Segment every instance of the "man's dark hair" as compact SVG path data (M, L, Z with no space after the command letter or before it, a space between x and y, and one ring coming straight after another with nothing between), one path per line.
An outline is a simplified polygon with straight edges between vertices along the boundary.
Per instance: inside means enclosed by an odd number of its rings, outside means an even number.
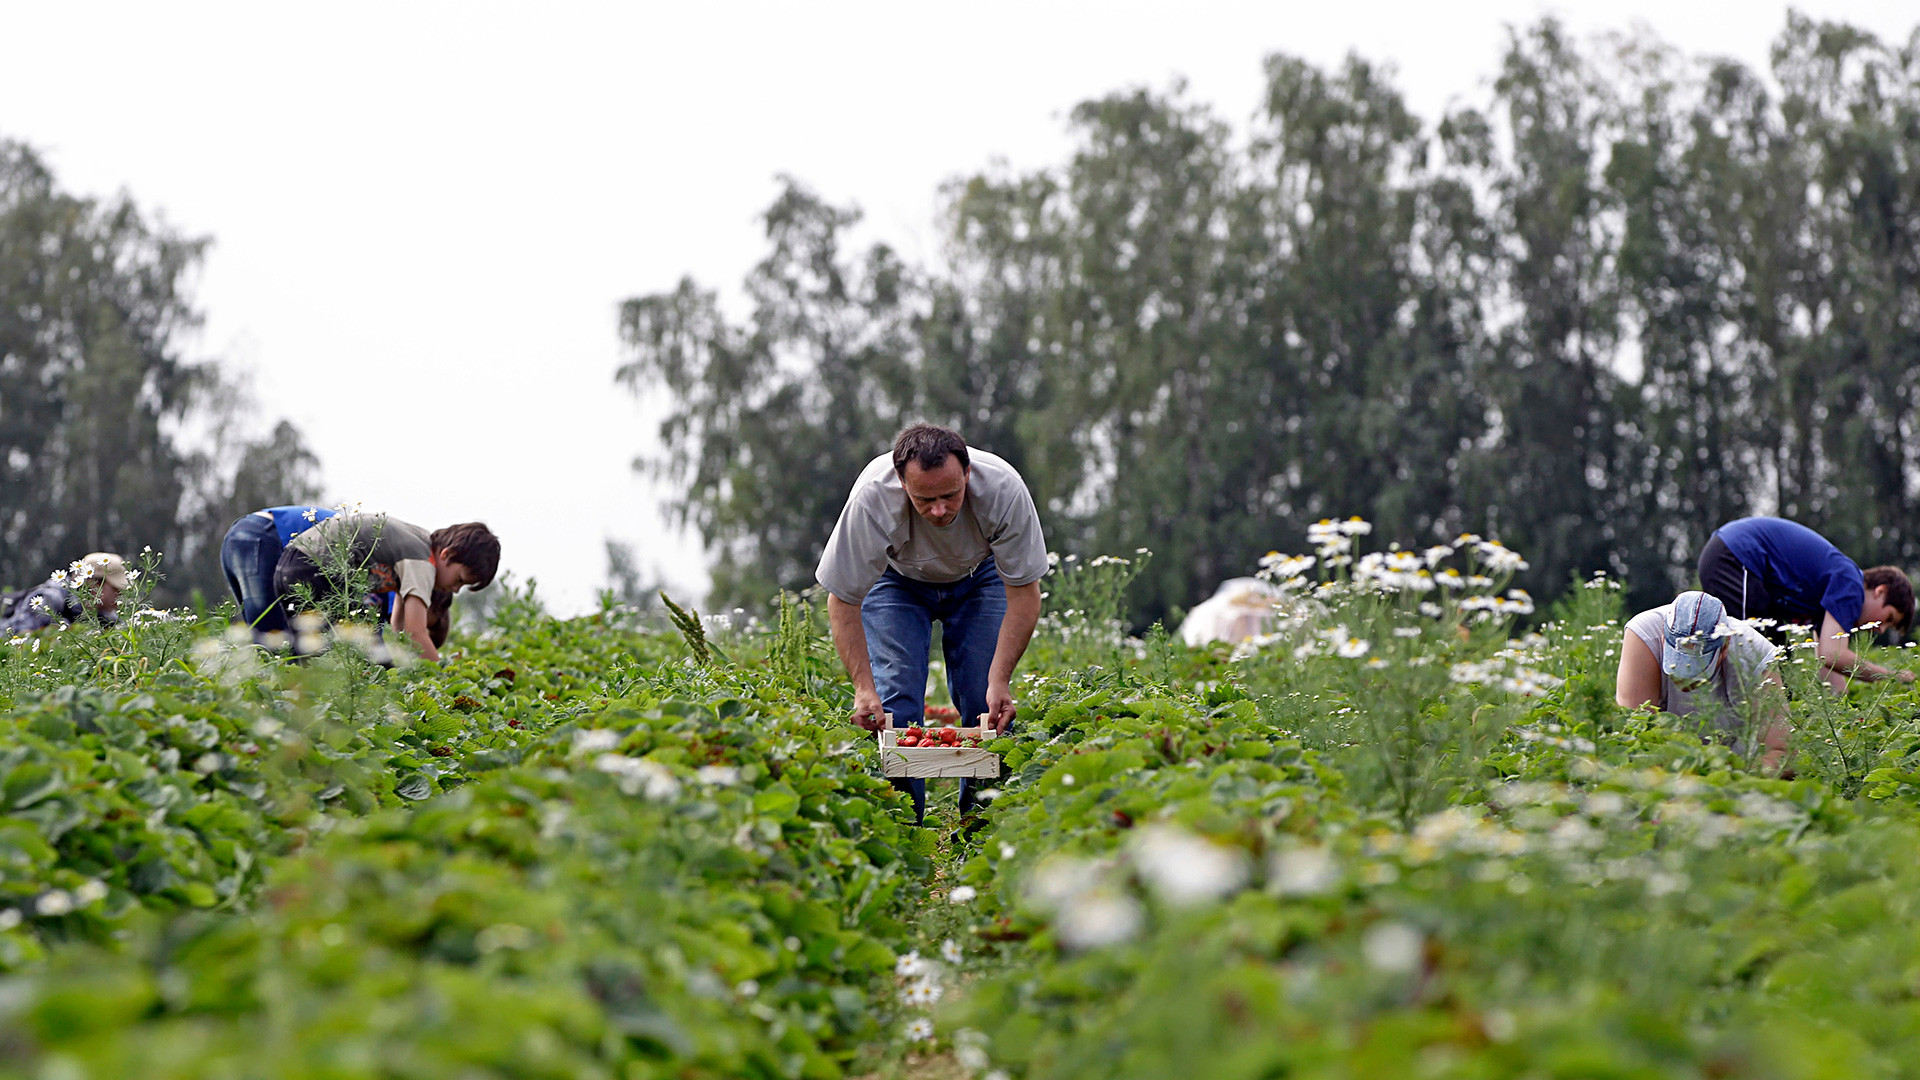
M1869 590L1879 586L1886 586L1886 602L1901 614L1900 633L1911 637L1914 630L1915 595L1911 582L1905 573L1896 567L1883 565L1868 569L1863 573L1864 589Z
M957 458L963 470L971 468L968 449L964 439L957 432L931 424L916 424L903 430L895 440L892 459L896 474L903 477L908 461L917 462L924 472L940 468L950 455Z
M474 573L476 580L471 588L478 589L485 588L494 579L498 566L500 554L500 542L484 523L470 522L446 527L432 532L429 545L437 553L443 550L450 552L450 560L461 564Z

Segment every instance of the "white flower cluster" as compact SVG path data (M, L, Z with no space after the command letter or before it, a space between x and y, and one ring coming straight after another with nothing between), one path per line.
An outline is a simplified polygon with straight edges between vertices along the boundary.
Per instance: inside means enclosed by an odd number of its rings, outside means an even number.
M1361 557L1355 565L1354 578L1356 583L1390 593L1405 592L1427 593L1436 590L1436 581L1423 556L1410 551L1395 550L1387 552L1371 552Z
M1342 881L1342 870L1332 852L1325 846L1314 845L1286 848L1276 853L1270 861L1268 872L1269 887L1283 896L1299 896L1320 895L1332 891Z
M1464 534L1456 540L1456 547L1470 547L1478 561L1494 573L1507 574L1528 569L1530 565L1524 558L1504 546L1497 540L1483 539L1475 534Z
M1523 742L1543 744L1583 754L1595 752L1596 746L1592 741L1584 737L1567 733L1562 725L1549 723L1541 725L1540 729L1517 727L1510 730Z
M1298 556L1272 551L1259 560L1259 577L1284 590L1298 589L1310 584L1304 575L1316 565L1319 560L1314 556Z
M1307 528L1307 536L1310 543L1315 545L1321 558L1331 560L1342 557L1351 551L1354 537L1367 535L1372 532L1372 525L1359 517L1355 516L1343 521L1336 522L1330 519L1323 519ZM1351 560L1341 559L1340 566Z
M681 788L680 781L668 767L650 759L633 757L616 753L604 753L594 761L595 770L612 775L623 792L629 795L642 795L656 801L668 801L677 797Z
M1152 825L1137 831L1129 840L1128 854L1137 872L1162 899L1171 904L1184 906L1215 899L1238 890L1246 884L1247 870L1244 852L1214 842L1174 826Z
M921 957L917 950L897 957L894 974L901 980L899 992L902 1004L914 1008L930 1008L944 996L945 989L939 965ZM932 1038L933 1028L931 1020L925 1020L923 1033L916 1035L910 1025L908 1037L915 1040Z
M1524 892L1531 884L1508 860L1527 855L1545 856L1569 879L1589 884L1605 881L1638 881L1653 898L1686 889L1685 856L1677 850L1600 859L1612 833L1641 827L1643 814L1628 797L1612 791L1575 792L1561 785L1534 782L1506 784L1495 793L1513 822L1509 824L1470 809L1452 808L1421 819L1410 836L1380 831L1367 839L1368 855L1417 866L1451 854L1485 859L1473 872L1477 881L1505 882L1511 892ZM1804 822L1805 812L1796 805L1749 792L1738 800L1738 814L1716 813L1688 796L1651 803L1654 821L1687 837L1695 847L1710 848L1746 831L1792 829ZM1369 884L1391 883L1400 876L1390 861L1366 866L1359 878Z
M1042 862L1025 884L1027 901L1051 913L1059 942L1070 949L1089 949L1126 941L1138 933L1145 915L1142 906L1125 887L1128 871L1165 903L1180 907L1216 900L1246 887L1250 875L1246 857L1239 849L1217 843L1174 825L1153 825L1134 833L1120 858L1100 860L1055 855Z
M1143 917L1141 905L1114 880L1116 867L1113 862L1054 855L1043 862L1027 882L1026 893L1030 903L1054 914L1054 931L1061 944L1071 949L1087 949L1126 941L1138 933Z
M1562 684L1565 680L1525 665L1523 661L1531 657L1523 651L1507 649L1483 661L1457 663L1449 670L1452 682L1490 686L1524 697L1540 697Z
M1464 597L1459 604L1462 611L1474 612L1482 618L1502 614L1530 614L1536 609L1532 597L1523 589L1515 588L1507 591L1506 597L1482 595Z
M577 754L610 751L616 748L622 739L618 732L606 729L576 730L572 748L572 752Z
M1366 655L1371 649L1370 642L1351 633L1345 624L1339 624L1330 629L1318 632L1304 644L1295 648L1293 655L1297 660L1316 655L1332 655L1348 659L1357 659Z

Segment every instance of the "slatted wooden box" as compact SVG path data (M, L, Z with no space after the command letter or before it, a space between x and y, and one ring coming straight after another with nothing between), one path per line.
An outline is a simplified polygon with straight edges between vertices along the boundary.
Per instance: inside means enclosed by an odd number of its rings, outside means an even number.
M1000 775L1001 761L999 754L982 748L960 747L899 746L898 741L904 729L893 727L891 714L887 714L886 724L878 733L883 775L890 778L956 778L995 779ZM961 736L987 736L991 731L977 720L975 725L957 727Z

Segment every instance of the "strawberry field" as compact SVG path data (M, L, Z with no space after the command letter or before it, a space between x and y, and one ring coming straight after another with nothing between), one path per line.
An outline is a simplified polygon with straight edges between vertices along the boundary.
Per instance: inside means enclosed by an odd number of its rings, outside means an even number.
M455 634L445 664L377 667L344 640L320 660L296 664L228 640L220 619L163 613L0 644L0 1072L19 1077L1705 1077L1920 1077L1920 702L1897 682L1819 690L1804 647L1784 659L1795 732L1788 779L1762 767L1745 718L1685 719L1613 705L1620 591L1598 578L1550 613L1507 584L1520 558L1487 541L1363 554L1360 526L1322 528L1316 557L1270 556L1264 573L1284 597L1271 632L1250 642L1190 650L1161 630L1129 637L1119 604L1142 556L1062 563L1019 681L1020 721L988 745L1006 764L987 809L960 820L951 783L936 782L926 828L881 776L874 736L844 722L852 698L815 613L786 602L775 625L658 624L621 609L560 621L511 596L480 631Z

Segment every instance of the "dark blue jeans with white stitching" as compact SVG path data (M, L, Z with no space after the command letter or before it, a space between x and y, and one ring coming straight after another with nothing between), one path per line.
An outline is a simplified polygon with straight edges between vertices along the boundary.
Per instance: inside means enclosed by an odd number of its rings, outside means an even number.
M875 685L884 709L892 713L895 728L922 724L929 676L932 624L940 621L949 690L964 724L985 713L988 678L1006 608L1006 590L991 556L966 578L951 583L931 583L910 579L889 568L862 600L861 614ZM917 821L925 820L925 779L894 779L893 785L912 794ZM963 814L974 804L973 784L961 779L960 809Z

